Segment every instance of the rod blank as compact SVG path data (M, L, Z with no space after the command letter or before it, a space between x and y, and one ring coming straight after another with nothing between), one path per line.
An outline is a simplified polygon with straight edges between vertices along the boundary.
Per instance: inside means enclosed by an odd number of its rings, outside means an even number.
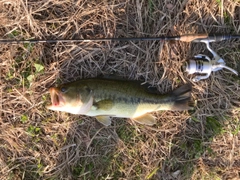
M103 38L83 39L38 39L20 40L4 39L0 39L0 44L11 44L30 43L54 43L61 42L68 43L87 42L95 42L114 41L173 41L192 42L201 42L205 41L214 42L232 39L240 39L240 35L218 35L198 34L186 34L188 35L176 36L170 36L150 37L143 37L123 38Z

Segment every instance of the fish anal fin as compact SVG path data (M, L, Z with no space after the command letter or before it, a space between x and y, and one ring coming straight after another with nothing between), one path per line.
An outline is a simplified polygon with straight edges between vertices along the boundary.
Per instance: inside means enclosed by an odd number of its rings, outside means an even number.
M99 122L105 126L109 126L111 124L111 120L109 116L95 116L95 117Z
M105 99L107 100L102 100L94 103L93 106L97 109L104 110L108 110L112 109L113 105L113 101L111 100Z
M155 124L156 124L156 120L155 117L150 114L147 114L137 117L132 118L133 120L141 124L143 124L151 126Z

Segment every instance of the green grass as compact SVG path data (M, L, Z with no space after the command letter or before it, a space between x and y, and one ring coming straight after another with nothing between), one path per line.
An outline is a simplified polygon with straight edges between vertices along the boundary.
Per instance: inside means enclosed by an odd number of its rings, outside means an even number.
M174 143L173 150L173 157L177 157L177 159L173 158L168 160L167 164L171 167L173 167L173 171L178 170L180 170L182 175L185 179L190 179L196 170L196 169L195 165L202 156L207 153L210 157L214 158L216 154L213 149L209 146L209 144L215 136L221 135L225 132L223 124L224 121L219 121L221 120L217 117L213 116L208 116L210 117L206 117L206 120L204 124L204 133L203 135L199 132L201 125L202 122L198 119L194 117L190 117L193 121L190 123L194 123L195 128L194 131L188 131L184 140L180 140L180 139L176 142ZM207 174L202 178L204 179L208 179L217 176L216 174ZM181 162L178 161L180 160Z
M223 124L222 125L223 121L221 121L218 117L212 116L210 116L206 118L206 127L205 132L206 138L210 139L214 136L224 133Z
M27 115L23 114L22 116L21 114L20 120L23 124L24 123L28 122L29 119Z
M226 70L215 72L207 79L199 82L192 82L191 77L185 74L180 68L185 61L196 54L206 52L206 46L200 43L144 41L136 42L111 42L57 43L48 43L0 44L0 158L0 179L87 179L171 179L174 173L179 172L176 179L239 179L238 166L240 152L237 146L240 129L239 116L239 78ZM198 0L192 1L157 1L153 0L139 1L74 1L46 1L44 5L41 1L22 1L8 0L0 3L1 13L1 25L0 29L1 39L55 39L154 36L170 36L209 32L238 34L239 20L237 14L240 1L226 1L216 0L211 2ZM79 115L75 115L47 110L45 106L50 103L48 88L55 85L84 78L96 77L102 74L106 75L114 73L127 79L140 80L155 86L162 92L168 92L176 87L188 82L193 85L192 98L195 103L195 109L187 112L162 111L154 114L157 119L157 124L151 127L140 125L130 120L114 118L112 125L104 128L93 118ZM239 59L239 40L225 41L211 44L219 55L223 57L228 65L234 69L238 69ZM226 161L232 153L231 162ZM236 147L232 148L233 143Z

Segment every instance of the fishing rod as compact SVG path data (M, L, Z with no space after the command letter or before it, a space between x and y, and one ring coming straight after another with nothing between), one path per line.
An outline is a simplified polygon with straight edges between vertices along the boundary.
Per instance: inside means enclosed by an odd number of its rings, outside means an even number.
M186 42L205 43L208 50L212 53L213 57L212 59L206 55L202 54L197 55L192 59L185 63L183 69L189 74L198 74L191 79L195 82L208 78L212 72L220 70L224 68L228 70L237 75L238 75L238 72L231 68L227 66L225 62L210 46L210 42L217 42L225 40L240 39L240 35L226 35L204 34L185 34L187 35L173 36L148 37L119 38L104 38L82 39L36 39L22 40L4 39L0 39L0 44L9 44L32 43L53 43L62 42L66 43L89 42L93 42L116 41L179 41Z
M173 41L192 42L202 42L206 40L209 42L214 42L226 40L235 39L240 39L240 35L225 35L197 34L185 34L187 35L175 36L170 36L150 37L143 37L123 38L99 38L79 39L34 39L24 40L4 39L0 39L0 44L11 44L30 43L53 43L62 42L67 43L86 42L90 42L119 41Z

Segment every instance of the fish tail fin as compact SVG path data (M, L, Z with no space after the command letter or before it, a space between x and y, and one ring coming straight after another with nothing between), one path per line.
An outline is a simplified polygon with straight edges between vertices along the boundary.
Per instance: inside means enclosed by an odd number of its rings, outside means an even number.
M173 91L171 95L174 102L173 107L172 105L171 110L181 111L183 110L187 110L191 109L190 104L191 94L192 88L191 84L187 83L189 84L186 84L180 87Z

